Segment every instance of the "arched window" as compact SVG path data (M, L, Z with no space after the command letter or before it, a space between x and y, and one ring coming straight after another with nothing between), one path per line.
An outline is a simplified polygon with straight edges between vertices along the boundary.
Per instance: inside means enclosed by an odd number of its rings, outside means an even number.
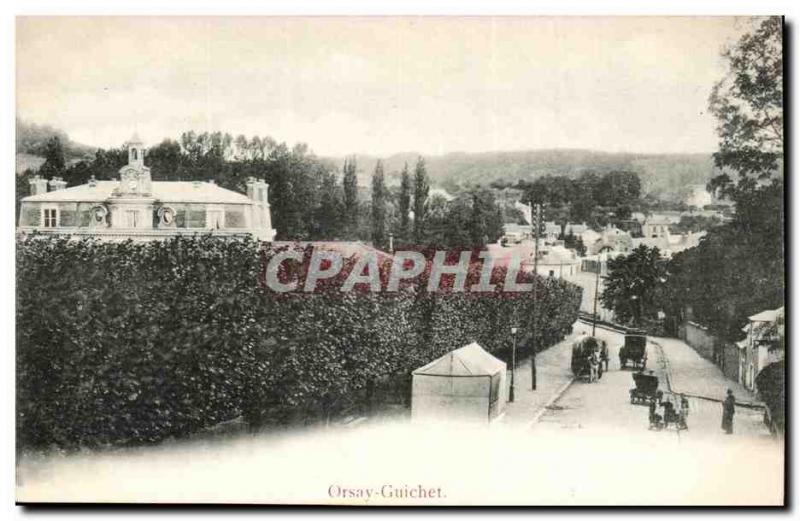
M132 151L132 158L133 160L137 160L138 159L137 154L137 149L133 148Z

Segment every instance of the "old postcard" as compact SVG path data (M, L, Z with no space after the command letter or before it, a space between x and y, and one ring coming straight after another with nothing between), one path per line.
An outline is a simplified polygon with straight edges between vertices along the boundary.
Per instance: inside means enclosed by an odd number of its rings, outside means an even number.
M401 506L482 505L783 505L785 472L784 20L780 16L626 17L439 16L435 17L51 17L23 16L16 19L16 500L20 503L173 503Z

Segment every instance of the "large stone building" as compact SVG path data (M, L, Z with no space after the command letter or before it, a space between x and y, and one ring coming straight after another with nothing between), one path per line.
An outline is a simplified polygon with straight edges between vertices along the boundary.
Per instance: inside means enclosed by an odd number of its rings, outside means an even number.
M267 183L250 177L247 182L247 195L219 187L213 182L188 181L172 182L151 180L150 170L144 163L145 148L137 137L128 144L128 164L121 168L119 181L90 181L86 184L68 188L60 177L49 180L38 177L31 178L31 195L22 199L19 220L18 232L78 236L92 236L110 240L148 240L201 233L222 236L251 236L264 241L273 241L276 231L272 228Z

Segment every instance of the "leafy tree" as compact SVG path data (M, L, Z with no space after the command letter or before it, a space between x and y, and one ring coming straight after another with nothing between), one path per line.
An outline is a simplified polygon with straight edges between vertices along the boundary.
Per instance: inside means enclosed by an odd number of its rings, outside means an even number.
M593 214L597 205L595 197L600 179L598 175L587 171L574 181L574 193L570 210L570 220L573 222L582 222L591 223L593 219Z
M61 140L58 136L53 136L47 140L44 151L45 162L43 163L38 172L41 176L48 178L56 176L63 176L66 166L65 162L64 151Z
M782 183L776 183L754 192L750 198L742 198L733 221L710 229L698 246L674 255L669 264L666 303L670 304L666 311L673 322L691 319L708 327L712 333L725 340L736 341L743 337L742 328L751 314L781 306L784 301L784 266L782 236L778 230L782 230L782 214L779 210L783 196Z
M423 244L425 240L425 227L428 207L427 203L429 192L429 187L424 159L420 157L417 162L415 169L413 206L414 212L414 222L413 227L415 244Z
M151 148L147 152L146 161L151 171L153 177L162 180L192 180L184 177L188 173L185 168L185 159L182 153L180 144L172 140L164 140L159 144Z
M469 236L463 223L467 222L468 214L463 212L469 207L461 205L459 201L449 202L442 195L436 194L428 198L425 229L426 244L438 246L456 245L463 246L469 244Z
M378 159L372 179L372 239L374 246L381 247L387 242L386 229L386 189L382 162Z
M613 171L601 177L596 187L595 198L599 205L613 208L617 208L629 205L633 202L639 200L641 193L641 183L637 174L632 172L624 171Z
M668 314L674 324L690 318L703 324L723 340L735 341L743 337L741 329L750 315L780 306L784 303L785 280L784 245L784 189L782 175L783 141L782 66L782 24L780 18L766 18L750 34L746 34L722 55L728 61L728 73L714 87L709 101L710 109L718 120L717 132L720 138L719 150L713 158L722 172L709 183L709 190L735 201L735 212L731 222L710 229L699 246L675 255L669 265ZM738 174L738 182L731 179L730 174Z
M608 260L608 273L604 289L600 297L603 306L613 311L617 319L623 323L643 326L647 320L657 319L657 311L662 309L662 290L666 277L665 262L661 259L658 248L651 248L641 245L632 251L630 255Z
M336 175L332 172L325 172L321 183L320 194L320 203L315 212L315 229L314 238L320 240L335 240L339 238L342 231L341 227L342 211L343 206L341 188L338 184Z
M501 210L495 202L493 193L490 190L484 189L482 190L474 190L471 195L472 203L471 213L469 221L469 233L472 246L484 246L490 242L494 242L502 235L503 231L502 227L503 223Z
M534 204L542 204L545 212L545 219L559 223L563 229L568 222L585 222L597 228L607 222L625 220L629 219L634 208L641 206L641 182L638 175L634 172L622 170L613 170L600 175L590 172L585 172L575 179L571 179L565 176L546 175L537 179L532 183L520 182L518 186L523 190L522 200Z
M734 45L722 54L728 64L728 73L715 84L709 99L709 108L718 121L717 130L720 140L719 149L713 156L717 167L726 171L712 180L709 189L735 198L738 191L748 191L754 188L756 183L773 177L782 168L783 148L783 89L782 22L780 17L770 17L763 20L752 34L746 34ZM739 179L736 183L728 174L729 169L739 174Z
M126 149L120 148L113 148L106 150L98 149L92 162L91 170L98 180L108 180L116 177L120 168L127 164L128 158L128 153Z

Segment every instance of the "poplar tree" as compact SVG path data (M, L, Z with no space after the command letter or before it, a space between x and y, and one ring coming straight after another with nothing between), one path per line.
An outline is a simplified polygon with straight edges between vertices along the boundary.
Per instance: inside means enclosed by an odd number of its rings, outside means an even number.
M410 175L408 171L408 164L405 163L402 173L399 200L399 207L400 219L399 223L400 227L399 234L402 239L407 239L409 230L409 212L411 211L412 183Z
M344 214L342 219L345 224L346 230L349 235L355 234L357 230L358 216L357 184L356 169L356 163L355 156L345 160L343 171L343 187L344 191L343 210Z
M414 216L413 233L415 244L422 244L425 238L425 222L427 215L427 201L429 193L429 187L424 159L420 157L417 162L415 169L414 184L414 195L413 206Z
M384 245L386 241L386 189L382 162L378 160L373 174L372 181L372 239L373 243L376 247L380 247Z

